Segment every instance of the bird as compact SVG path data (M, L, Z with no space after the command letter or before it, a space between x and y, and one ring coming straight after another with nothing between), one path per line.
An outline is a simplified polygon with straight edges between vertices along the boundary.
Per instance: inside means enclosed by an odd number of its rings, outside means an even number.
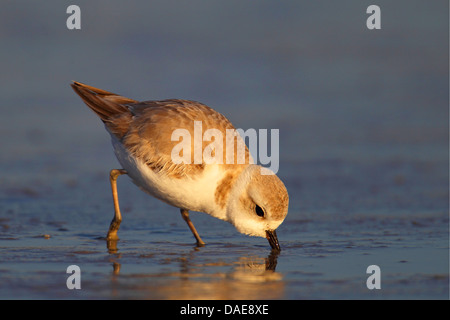
M272 250L281 251L276 231L288 213L289 195L283 182L270 170L254 163L252 156L240 135L235 133L235 128L225 116L204 104L192 100L174 99L139 101L132 99L72 80L71 86L87 106L100 118L111 137L114 152L122 168L110 170L109 176L114 206L114 214L105 240L112 241L120 240L117 235L122 219L118 198L117 180L120 175L128 175L134 184L148 194L180 210L181 215L194 236L197 247L205 245L189 216L190 211L203 212L221 220L231 223L240 233L267 239ZM204 141L207 132L216 133L208 138ZM219 145L225 146L225 151L219 152ZM244 145L243 151L239 155L238 147ZM210 161L206 161L205 155L210 155Z

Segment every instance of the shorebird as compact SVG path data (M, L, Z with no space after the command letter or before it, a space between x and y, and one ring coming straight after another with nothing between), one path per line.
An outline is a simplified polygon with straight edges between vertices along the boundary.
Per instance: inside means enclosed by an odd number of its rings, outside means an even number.
M117 235L122 219L119 205L117 187L117 178L121 175L127 174L136 185L145 192L171 205L180 209L182 217L188 225L196 240L198 247L205 244L190 219L189 211L203 212L234 225L239 232L247 235L267 238L272 249L279 251L280 247L275 229L283 222L287 214L289 198L284 184L274 173L268 174L267 169L253 163L253 159L244 143L245 162L237 161L237 147L243 140L238 134L227 135L226 130L236 130L229 120L220 113L205 105L195 101L176 99L144 101L137 101L75 81L70 85L89 108L97 114L111 136L114 152L122 168L110 170L110 180L115 211L107 235L106 240L119 240ZM194 132L196 123L201 123L201 134L212 128L223 134L223 140L214 141L228 148L223 154L223 161L195 161L194 157L200 149L201 155L208 147L208 143L203 141L195 147ZM173 134L179 128L191 134L191 150L181 150L177 155L193 161L173 161L173 155L180 140L173 139ZM209 148L210 154L214 157L216 150ZM233 161L225 157L230 154Z

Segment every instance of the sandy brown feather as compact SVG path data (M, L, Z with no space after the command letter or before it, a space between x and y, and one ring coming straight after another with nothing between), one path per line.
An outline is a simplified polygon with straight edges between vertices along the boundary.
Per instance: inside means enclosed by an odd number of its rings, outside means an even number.
M86 104L92 110L100 117L102 121L106 122L110 121L114 117L120 115L124 113L130 113L126 105L127 104L132 103L136 103L136 100L131 99L103 90L87 85L83 84L79 82L74 82L70 85L74 90L82 99Z
M231 123L226 117L205 105L194 101L175 99L156 101L145 101L141 102L128 98L78 82L73 82L72 87L83 100L101 119L110 132L123 144L132 155L146 163L154 172L161 172L177 178L192 176L203 171L206 163L194 164L194 121L202 121L202 138L204 132L209 129L218 129L222 132L223 140L223 165L225 169L233 164L226 165L226 138L226 129L235 129ZM187 129L191 136L191 164L174 164L171 157L172 150L180 142L171 140L172 134L175 129ZM234 136L234 159L237 164L237 138ZM250 161L250 153L245 145L246 164ZM210 142L202 142L202 155L205 148ZM226 199L225 195L220 199Z
M134 115L130 131L123 138L122 142L131 152L141 159L145 159L145 161L153 170L164 172L178 178L190 176L196 173L200 173L205 167L205 163L197 164L194 163L194 121L202 121L202 129L201 136L207 129L219 129L222 133L224 150L222 163L226 168L226 138L225 129L235 129L227 118L210 108L200 103L186 100L165 100L163 101L154 101L142 102L134 105L130 105L131 111ZM171 153L173 149L180 141L172 141L172 132L177 129L185 129L190 133L191 159L190 164L175 164L172 162ZM201 145L202 155L205 148L210 142L201 141ZM245 146L245 151L248 159L248 151Z
M215 192L215 201L221 208L225 208L229 197L230 192L235 182L245 167L245 165L235 165L233 170L228 170L224 177L218 182Z

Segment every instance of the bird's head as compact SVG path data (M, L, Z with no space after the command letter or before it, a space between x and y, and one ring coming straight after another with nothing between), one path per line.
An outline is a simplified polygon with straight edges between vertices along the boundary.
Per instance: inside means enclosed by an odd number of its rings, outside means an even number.
M271 171L258 165L249 165L239 176L231 190L227 205L227 218L236 228L240 232L252 236L266 237L273 249L280 250L280 247L275 230L284 220L288 212L289 197L286 188L281 180Z

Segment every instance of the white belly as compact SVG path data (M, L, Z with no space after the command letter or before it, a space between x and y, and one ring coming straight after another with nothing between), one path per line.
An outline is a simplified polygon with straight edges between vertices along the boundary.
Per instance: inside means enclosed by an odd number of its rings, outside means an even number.
M208 165L199 177L172 178L163 173L156 173L152 170L142 161L134 157L124 148L122 144L113 137L112 142L116 156L122 166L127 172L134 183L144 191L157 198L175 207L196 211L205 212L220 218L223 218L217 215L214 194L218 181L220 181L221 171L218 165Z

